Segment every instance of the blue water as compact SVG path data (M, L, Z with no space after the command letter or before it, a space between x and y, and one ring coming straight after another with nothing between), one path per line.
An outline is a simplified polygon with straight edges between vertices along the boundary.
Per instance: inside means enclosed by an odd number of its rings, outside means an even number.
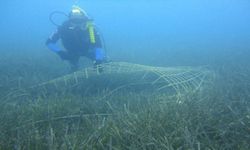
M112 60L121 61L127 61L139 63L158 65L207 65L225 61L233 60L240 58L248 59L250 47L249 40L250 42L250 1L246 0L167 0L163 1L159 0L140 0L136 1L130 0L109 0L105 1L97 0L80 0L76 3L88 12L99 27L105 39L108 54ZM1 18L0 25L0 49L2 53L10 52L30 51L31 53L51 53L44 45L47 38L56 28L48 19L50 13L55 10L62 11L68 13L73 5L77 1L61 0L46 0L40 1L26 0L24 1L16 0L10 1L0 1ZM62 16L55 16L55 20L59 23L66 19Z

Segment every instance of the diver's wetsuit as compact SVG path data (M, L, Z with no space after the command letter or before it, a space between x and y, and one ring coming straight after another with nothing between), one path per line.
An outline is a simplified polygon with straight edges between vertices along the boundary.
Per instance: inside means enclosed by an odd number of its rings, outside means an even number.
M62 25L58 27L57 31L46 41L46 45L51 44L56 44L56 43L60 38L61 40L63 45L67 51L58 51L57 53L62 59L67 60L69 61L72 66L73 70L78 68L78 64L80 56L85 56L94 61L96 60L96 51L97 47L102 49L102 45L100 37L98 33L94 29L95 39L95 43L91 43L88 28L84 26L82 27L77 27L73 25L70 21L65 21Z

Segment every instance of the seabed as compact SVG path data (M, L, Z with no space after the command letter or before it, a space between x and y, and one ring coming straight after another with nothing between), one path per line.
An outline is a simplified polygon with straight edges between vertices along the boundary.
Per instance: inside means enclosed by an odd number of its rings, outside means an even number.
M61 77L22 88L14 88L2 97L0 108L1 113L0 120L0 149L58 149L62 150L75 149L108 149L112 150L121 149L154 149L165 150L186 149L245 149L249 148L250 130L250 111L248 110L249 102L245 101L226 101L223 93L233 86L229 82L224 90L219 82L222 77L206 67L158 67L148 66L124 62L111 62L98 66L97 68L89 67ZM244 102L246 111L245 109L243 115L239 113L238 107L242 107Z

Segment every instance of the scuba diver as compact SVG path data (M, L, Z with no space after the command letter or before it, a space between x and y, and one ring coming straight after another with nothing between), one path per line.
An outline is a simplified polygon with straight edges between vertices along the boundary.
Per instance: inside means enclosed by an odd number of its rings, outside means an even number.
M58 26L57 30L53 33L51 37L48 38L46 42L46 46L52 51L59 55L62 60L67 60L70 64L72 72L76 71L79 67L79 60L82 55L92 60L95 66L96 66L104 62L106 58L103 46L100 35L97 31L93 24L93 21L89 18L84 10L77 6L73 6L71 11L68 16L68 18L62 25ZM60 38L66 51L62 50L56 43Z

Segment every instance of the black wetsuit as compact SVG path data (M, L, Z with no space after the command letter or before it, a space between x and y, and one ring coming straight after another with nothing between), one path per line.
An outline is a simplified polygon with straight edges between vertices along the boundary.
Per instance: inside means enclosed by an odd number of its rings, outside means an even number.
M78 63L80 56L85 56L91 59L91 60L95 60L95 48L102 48L102 45L100 37L98 33L94 29L95 39L95 43L91 43L88 29L85 24L81 28L79 27L74 26L70 21L66 21L60 26L59 26L57 30L46 42L47 45L51 43L55 44L60 38L61 40L63 45L67 51L61 51L57 52L59 56L63 59L67 60L73 65L78 65Z

